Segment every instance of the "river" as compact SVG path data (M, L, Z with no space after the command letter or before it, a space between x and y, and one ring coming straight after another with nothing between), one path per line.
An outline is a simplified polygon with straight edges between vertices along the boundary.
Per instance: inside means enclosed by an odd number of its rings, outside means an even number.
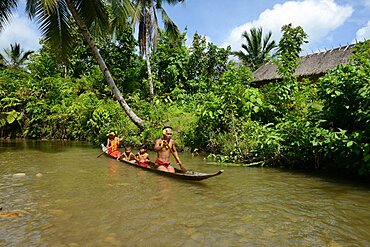
M13 212L18 214L14 217L0 217L0 246L370 246L370 186L326 176L320 176L301 172L268 168L225 167L208 164L201 156L193 157L187 153L180 154L186 169L207 172L211 172L221 169L226 170L222 175L199 182L183 181L149 172L122 163L104 156L97 158L100 153L99 149L87 143L79 142L39 141L12 141L2 140L0 144L0 215Z

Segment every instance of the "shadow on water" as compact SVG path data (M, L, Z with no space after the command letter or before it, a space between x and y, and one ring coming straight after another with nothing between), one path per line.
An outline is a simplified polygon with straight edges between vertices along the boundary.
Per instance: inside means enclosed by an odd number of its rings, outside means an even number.
M23 151L28 150L39 151L45 153L55 153L66 152L67 148L74 147L89 147L88 142L81 141L81 142L74 141L60 140L33 140L15 139L17 140L11 139L0 139L0 153L5 152L8 150L12 150ZM91 148L95 148L92 146L91 144Z
M278 171L295 175L300 175L318 178L329 183L348 186L355 187L359 189L362 189L366 191L370 190L370 179L366 177L360 177L359 175L349 174L348 174L337 172L322 170L316 171L318 170L303 170L297 169L277 168L272 168L270 169L275 169ZM251 167L252 169L257 167Z

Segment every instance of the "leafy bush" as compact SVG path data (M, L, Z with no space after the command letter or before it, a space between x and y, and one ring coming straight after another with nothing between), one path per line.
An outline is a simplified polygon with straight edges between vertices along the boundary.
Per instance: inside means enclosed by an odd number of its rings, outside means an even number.
M322 125L323 127L333 133L344 133L340 144L336 143L336 148L331 150L331 154L334 160L343 168L356 168L361 175L370 174L370 157L369 153L370 133L370 40L356 45L350 64L340 66L335 69L319 80L319 89L318 93L320 98L323 102L322 117L324 121Z

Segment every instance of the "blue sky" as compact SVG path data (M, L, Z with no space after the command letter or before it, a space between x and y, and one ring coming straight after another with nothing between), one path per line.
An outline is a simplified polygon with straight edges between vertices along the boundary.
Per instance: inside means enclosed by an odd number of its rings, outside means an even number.
M265 32L272 31L274 40L278 41L281 36L280 30L282 25L291 23L295 26L301 25L309 37L309 43L303 47L305 54L353 43L357 40L370 39L370 0L307 0L293 1L271 0L186 0L184 4L180 4L173 6L165 6L166 11L183 32L187 28L188 42L191 42L194 33L196 32L207 37L208 41L223 47L231 45L232 50L240 50L241 43L245 43L241 35L253 27L262 27ZM26 50L35 50L40 47L38 43L40 32L37 26L28 20L21 5L20 10L14 16L11 22L0 34L0 53L12 43L17 42Z

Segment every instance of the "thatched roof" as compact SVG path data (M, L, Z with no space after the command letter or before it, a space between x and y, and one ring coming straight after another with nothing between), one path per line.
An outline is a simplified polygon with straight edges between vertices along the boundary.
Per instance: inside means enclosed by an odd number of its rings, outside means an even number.
M320 75L332 69L340 64L347 64L352 53L352 47L355 45L347 45L349 46L341 47L337 48L323 52L316 53L305 56L299 58L298 63L299 65L294 74L299 77L306 77L316 75ZM252 73L255 82L269 81L281 78L276 69L276 65L271 63L266 63Z

